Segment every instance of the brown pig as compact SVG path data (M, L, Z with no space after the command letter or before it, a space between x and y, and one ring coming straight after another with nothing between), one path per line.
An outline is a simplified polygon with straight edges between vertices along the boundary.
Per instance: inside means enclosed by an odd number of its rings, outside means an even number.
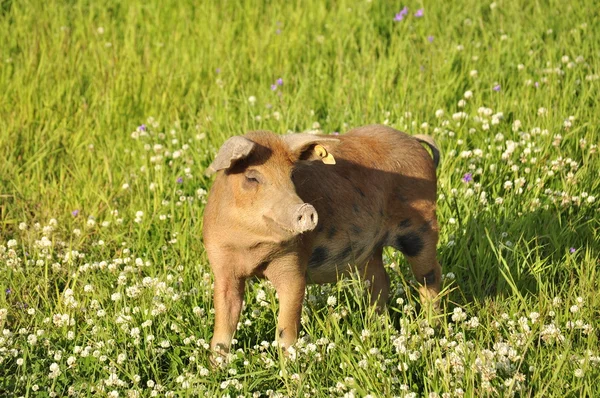
M270 280L279 295L279 307L277 337L281 346L289 348L297 339L306 284L335 282L340 275L357 270L369 280L372 302L383 308L389 296L390 282L382 261L382 251L385 246L393 246L405 255L420 286L421 300L433 301L441 289L441 268L436 259L438 228L436 216L436 168L439 161L439 151L432 139L426 136L410 136L386 126L373 125L354 129L341 136L321 136L306 134L277 135L271 132L257 131L228 139L220 149L209 169L217 173L204 214L204 242L215 279L214 303L215 309L215 327L211 345L213 352L227 353L240 316L246 279L256 276ZM421 141L429 146L434 160L423 147Z

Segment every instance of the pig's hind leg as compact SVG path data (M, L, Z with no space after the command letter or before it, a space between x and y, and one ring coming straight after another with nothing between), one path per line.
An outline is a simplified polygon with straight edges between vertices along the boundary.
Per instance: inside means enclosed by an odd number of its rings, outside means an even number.
M379 247L374 250L372 257L368 261L364 269L365 279L369 281L370 285L370 295L371 305L376 304L378 311L383 311L385 308L389 298L390 286L390 279L384 267L382 257L382 247Z
M433 220L414 227L409 229L400 231L395 238L392 246L401 251L405 256L419 285L418 289L422 305L427 305L431 302L434 306L434 310L438 308L437 298L441 288L441 267L436 258L436 248L438 240L438 233L437 222L434 218Z

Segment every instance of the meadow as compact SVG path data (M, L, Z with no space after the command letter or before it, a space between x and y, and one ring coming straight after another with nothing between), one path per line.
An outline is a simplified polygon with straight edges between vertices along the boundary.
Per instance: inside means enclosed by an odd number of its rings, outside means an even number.
M93 396L342 397L600 397L600 214L599 209L600 15L595 1L519 0L397 1L178 1L0 0L0 396L31 397ZM421 313L412 276L401 253L386 248L385 262L393 283L388 310L380 315L369 308L363 280L348 277L335 285L309 286L304 304L301 337L287 359L274 342L278 301L269 282L250 280L232 354L218 367L210 366L208 345L213 328L212 277L202 242L202 214L212 179L203 174L226 138L252 130L333 133L372 123L386 124L410 134L432 134L443 152L438 172L440 237L438 257L445 273L441 315L436 320Z

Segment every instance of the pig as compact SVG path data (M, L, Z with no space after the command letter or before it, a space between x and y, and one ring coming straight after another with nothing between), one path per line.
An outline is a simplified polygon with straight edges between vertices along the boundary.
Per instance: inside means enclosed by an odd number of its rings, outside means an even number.
M228 353L241 311L246 280L251 277L267 278L278 292L279 304L276 337L280 347L287 348L297 340L306 283L333 283L342 275L358 271L370 282L371 303L383 309L389 296L390 281L383 264L382 251L385 246L394 247L404 254L418 283L421 301L435 304L441 287L441 268L436 258L438 227L436 215L436 169L441 155L432 137L411 136L386 126L372 125L354 129L342 135L291 134L284 136L264 131L256 131L230 138L222 145L209 169L216 174L204 212L203 229L204 244L214 276L215 327L211 347L214 356ZM431 148L431 156L421 142Z

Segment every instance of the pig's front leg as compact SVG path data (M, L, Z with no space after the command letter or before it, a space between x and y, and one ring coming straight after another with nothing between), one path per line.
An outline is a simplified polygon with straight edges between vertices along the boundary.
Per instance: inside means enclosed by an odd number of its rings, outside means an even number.
M211 349L215 355L224 355L229 353L232 339L238 323L242 307L245 283L245 279L223 272L215 272L214 304L215 312L215 327L213 337L211 341Z
M277 336L277 340L284 350L294 344L298 337L303 301L305 293L306 281L306 265L302 266L296 257L290 256L290 257L279 259L272 262L267 268L264 273L268 280L272 282L279 296L279 306Z

